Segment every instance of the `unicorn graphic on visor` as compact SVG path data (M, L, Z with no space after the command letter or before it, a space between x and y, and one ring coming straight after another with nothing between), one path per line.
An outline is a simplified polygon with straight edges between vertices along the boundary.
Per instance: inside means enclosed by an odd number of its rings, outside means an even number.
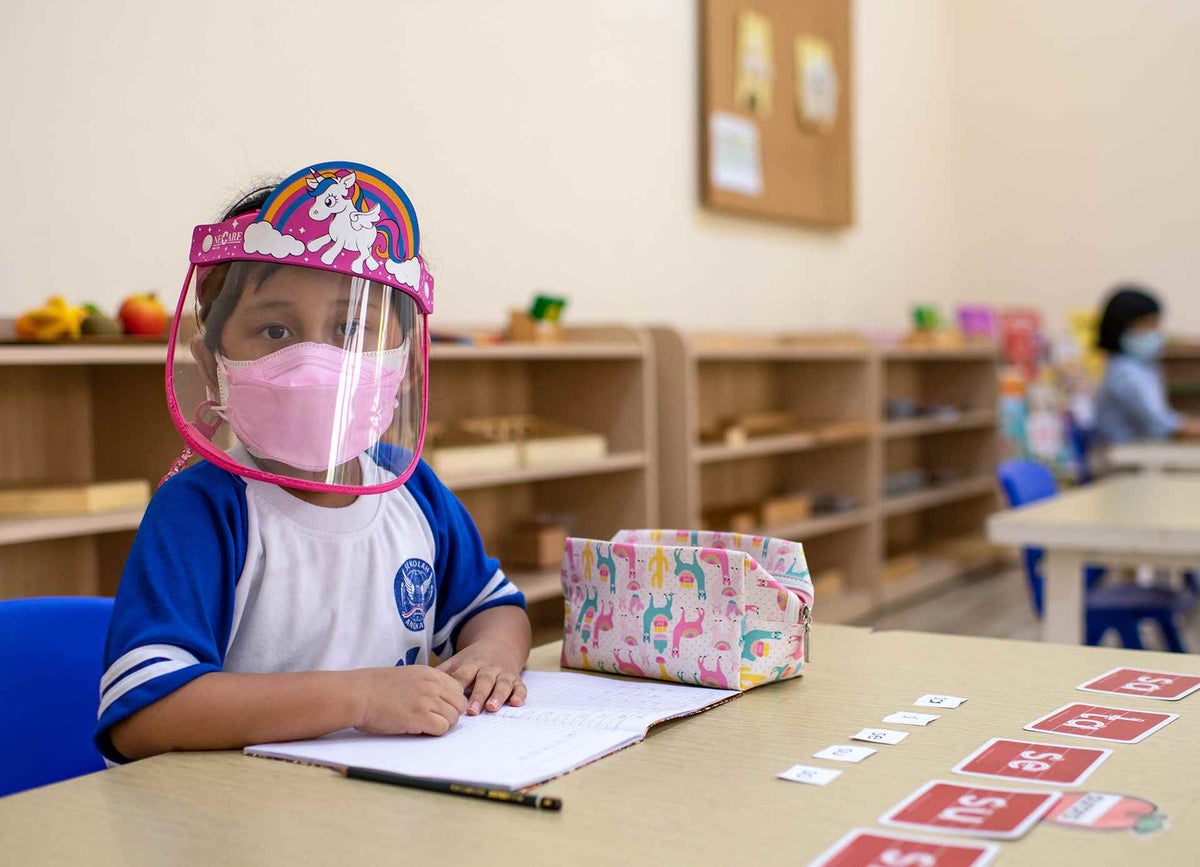
M380 203L369 204L365 194L358 188L356 172L349 170L319 172L310 168L311 176L306 181L309 195L315 200L309 211L310 218L317 222L329 221L327 233L308 242L307 250L314 253L326 247L320 261L331 266L343 249L358 253L358 258L350 265L355 274L363 274L364 266L371 271L378 269L380 263L371 253L376 252L383 260L403 258L395 255L397 227L391 220L380 220Z

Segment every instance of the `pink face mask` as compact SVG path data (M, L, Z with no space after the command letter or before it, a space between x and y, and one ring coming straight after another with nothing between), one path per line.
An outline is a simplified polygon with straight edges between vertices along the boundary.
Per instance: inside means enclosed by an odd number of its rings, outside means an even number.
M226 420L239 440L254 457L275 460L300 470L321 471L341 465L373 446L392 423L399 388L406 375L409 351L407 342L398 349L354 355L332 345L307 342L295 344L253 361L233 361L217 356L220 405L211 408Z

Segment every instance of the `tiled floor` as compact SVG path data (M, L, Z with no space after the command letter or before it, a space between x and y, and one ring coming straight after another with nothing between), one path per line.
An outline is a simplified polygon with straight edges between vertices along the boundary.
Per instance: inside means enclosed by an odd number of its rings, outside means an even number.
M1039 640L1041 626L1032 613L1023 573L1013 568L989 576L966 579L945 589L935 596L903 609L887 612L872 624L876 629L901 629L1029 640ZM1200 652L1200 605L1181 622L1185 646L1193 653ZM1143 629L1143 641L1148 649L1164 649L1156 628ZM1117 645L1115 633L1111 632L1104 643ZM819 598L816 609L819 617Z

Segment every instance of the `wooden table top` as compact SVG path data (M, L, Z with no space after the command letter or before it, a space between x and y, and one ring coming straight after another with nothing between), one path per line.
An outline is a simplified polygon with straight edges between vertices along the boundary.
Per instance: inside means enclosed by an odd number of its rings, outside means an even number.
M530 865L708 865L804 863L853 827L874 828L880 815L931 778L955 779L949 769L991 737L1041 738L1051 743L1096 744L1076 738L1028 735L1021 726L1074 700L1178 712L1183 717L1138 745L1105 744L1116 753L1094 773L1084 789L1142 796L1158 804L1174 826L1143 840L1129 834L1039 826L1022 841L1001 844L1000 864L1193 864L1200 849L1200 693L1176 703L1078 693L1073 687L1120 664L1200 673L1197 657L898 632L873 633L852 627L816 625L812 668L803 678L760 688L701 715L656 727L644 742L548 784L539 791L564 798L564 810L554 814L349 780L330 771L225 752L163 756L0 800L0 861L17 865L315 865L372 863ZM968 703L855 766L810 759L812 753L849 737L930 691L965 696ZM823 789L776 780L773 775L799 762L841 768L844 774ZM531 668L556 668L557 644L535 649Z
M1115 445L1108 448L1106 454L1107 462L1116 467L1130 467L1151 470L1200 470L1200 442L1151 441Z
M1159 553L1172 556L1200 556L1200 476L1142 474L1110 478L1059 494L1054 498L990 516L987 533L992 541L1000 544L1027 545L1119 553Z

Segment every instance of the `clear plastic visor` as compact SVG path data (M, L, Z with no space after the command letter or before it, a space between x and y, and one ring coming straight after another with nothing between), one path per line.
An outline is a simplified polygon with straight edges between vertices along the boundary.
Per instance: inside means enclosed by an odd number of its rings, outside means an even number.
M398 290L360 277L289 265L255 262L237 262L193 270L186 287L174 343L173 394L178 423L196 452L238 474L311 490L376 493L396 486L409 476L419 455L425 420L426 320L411 297Z

